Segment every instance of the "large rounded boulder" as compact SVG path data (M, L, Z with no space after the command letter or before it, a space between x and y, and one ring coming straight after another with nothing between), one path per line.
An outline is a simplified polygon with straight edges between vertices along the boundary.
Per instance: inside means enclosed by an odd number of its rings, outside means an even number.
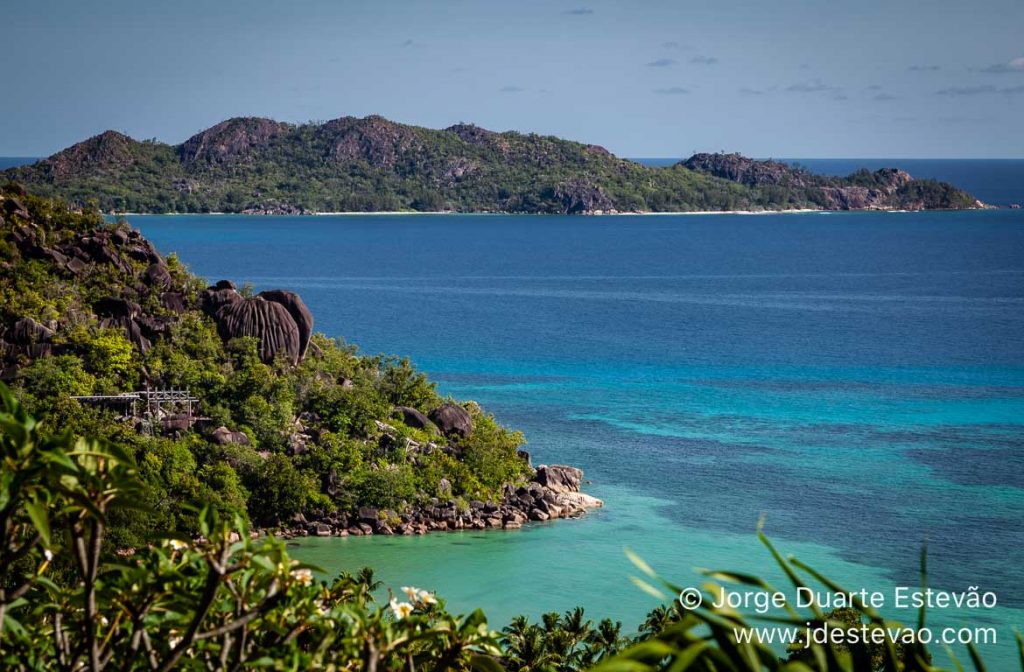
M269 290L260 293L258 296L281 305L288 311L298 327L300 340L299 359L304 359L312 333L314 319L312 314L298 295L292 292L284 290Z
M466 437L471 433L473 428L472 419L468 411L461 406L448 402L430 412L429 418L446 436L455 435Z
M259 355L263 362L270 363L281 353L291 364L297 364L300 358L300 348L301 340L298 326L284 305L258 297L245 298L223 305L215 315L219 334L224 341L242 337L255 337L259 343Z
M403 421L407 426L418 429L427 429L431 426L431 422L426 415L414 408L402 406L399 406L394 409L396 413L401 415Z
M574 467L562 465L542 465L537 468L535 480L539 483L555 493L579 493L583 472L579 469Z
M19 320L5 333L4 339L13 344L27 346L39 343L49 343L54 335L54 331L48 327L37 322L29 317Z

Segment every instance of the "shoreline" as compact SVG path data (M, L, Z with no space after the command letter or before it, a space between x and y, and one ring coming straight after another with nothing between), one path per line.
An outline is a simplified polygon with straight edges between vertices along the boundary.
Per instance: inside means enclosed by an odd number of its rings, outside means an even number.
M893 214L967 212L998 210L1010 210L1014 208L996 206L988 206L979 208L957 209L922 209L918 210L896 209L862 209L840 210L813 209L757 210L723 210L647 212L592 212L572 213L506 212L415 211L375 211L371 212L351 211L325 212L310 212L298 214L260 214L227 212L183 213L173 212L157 213L135 212L100 212L104 217L135 217L164 216L186 217L209 216L233 216L257 218L300 217L412 216L489 216L500 217L504 216L567 217L607 217L640 216L647 217L729 215L745 216L784 215L883 213Z
M363 505L351 512L332 513L312 518L299 513L289 522L264 530L278 538L288 540L300 537L401 536L423 535L434 532L499 529L518 529L531 522L543 522L569 518L580 518L590 509L603 507L603 501L580 491L583 473L579 468L562 465L539 465L531 479L518 487L506 483L500 502L470 501L460 508L455 499L441 500L437 498L414 505L405 514Z

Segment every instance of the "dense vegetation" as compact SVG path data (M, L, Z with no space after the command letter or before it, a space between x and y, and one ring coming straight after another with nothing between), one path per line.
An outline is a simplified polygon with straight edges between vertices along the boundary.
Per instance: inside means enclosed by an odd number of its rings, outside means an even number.
M605 619L595 626L580 610L545 615L537 625L519 617L500 632L490 629L482 611L464 617L452 615L434 594L410 586L379 607L373 599L377 585L370 570L324 582L314 577L313 568L289 559L284 543L271 537L251 538L242 519L220 516L214 507L205 507L194 516L199 538L167 534L138 549L125 549L109 538L109 523L119 510L138 508L146 484L140 480L140 467L118 445L47 430L27 414L5 386L0 385L0 664L10 670L213 670L272 669L381 670L574 671L592 667L606 672L667 670L906 671L934 670L924 646L902 644L794 645L784 659L768 646L737 641L752 624L737 611L706 606L684 611L677 603L653 610L635 637L622 637L620 624ZM789 608L775 621L798 626L827 623L840 630L881 629L893 627L868 607L826 614L815 608L805 615ZM772 588L756 577L709 571L705 592L711 596L730 583L766 590ZM785 561L768 545L795 585L823 584L834 590L842 590L796 560ZM635 580L651 593L662 594L649 581L663 585L667 595L680 592L637 559L635 564L648 576ZM969 649L976 670L985 670L976 650Z
M54 427L66 427L118 445L136 461L142 486L136 497L147 513L121 511L112 518L110 534L125 546L141 544L150 529L196 532L196 521L187 503L201 500L223 515L237 511L262 526L289 522L296 513L318 516L372 505L397 522L412 506L437 498L466 509L472 500L495 501L506 483L521 483L531 470L517 451L524 437L506 429L472 402L462 405L473 423L467 435L444 435L433 425L411 426L397 407L427 413L444 403L429 380L401 358L359 355L355 347L315 334L301 363L262 357L254 337L223 339L201 302L206 283L191 274L172 256L163 261L149 243L122 223L108 225L95 211L77 212L60 202L0 189L0 283L0 367L25 407ZM145 387L190 389L203 420L196 424L161 428L161 418L126 418L125 407L80 403L71 396L126 393ZM111 306L132 306L133 318L105 312ZM223 426L233 431L219 442L214 430Z
M92 202L105 212L230 212L439 211L571 213L600 211L653 212L803 208L975 208L975 199L948 185L913 181L914 193L897 192L897 187L868 172L867 177L879 191L869 199L836 197L835 190L866 186L864 176L759 182L742 181L722 172L694 168L690 161L656 169L618 158L602 148L547 136L491 132L465 123L441 130L407 126L374 116L361 119L346 117L320 124L291 125L258 118L231 118L175 146L149 141L141 142L110 130L33 165L8 170L0 175L23 182L40 194L63 197L81 205Z

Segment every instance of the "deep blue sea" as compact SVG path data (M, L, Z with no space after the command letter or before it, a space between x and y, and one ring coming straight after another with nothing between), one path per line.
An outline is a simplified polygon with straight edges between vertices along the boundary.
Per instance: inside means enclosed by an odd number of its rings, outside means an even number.
M525 431L535 462L578 464L607 507L581 520L531 526L517 532L467 533L421 537L308 540L295 553L333 571L371 564L389 586L414 585L437 590L457 610L481 605L498 625L513 615L585 606L592 617L611 615L634 627L654 600L633 586L623 548L630 547L679 584L700 583L697 567L757 571L782 582L754 533L760 516L774 542L852 589L884 590L917 583L918 552L927 541L931 585L962 592L972 585L999 594L995 611L932 611L936 624L997 626L1000 644L981 647L994 669L1007 669L1014 659L1012 626L1024 624L1024 226L1024 210L976 212L574 217L544 216L388 215L302 217L132 216L134 226L212 281L223 278L298 291L316 315L317 329L359 345L365 351L407 354L455 397L476 399L506 423ZM1024 202L1024 162L948 162L942 173L991 202ZM890 615L912 623L916 614L886 609ZM993 184L978 176L1012 174ZM835 162L838 173L858 168Z

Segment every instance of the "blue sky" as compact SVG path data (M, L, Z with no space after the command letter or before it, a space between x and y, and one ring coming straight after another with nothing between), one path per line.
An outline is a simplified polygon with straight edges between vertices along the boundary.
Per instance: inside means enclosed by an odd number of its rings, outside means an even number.
M3 0L3 93L0 97L0 155L45 155L108 128L173 143L230 116L255 115L295 122L374 114L434 128L466 120L491 129L548 133L603 145L622 156L686 156L695 151L737 151L760 157L1024 157L1024 3L1019 0L858 0L697 0L616 2L547 0L418 2L277 1Z

